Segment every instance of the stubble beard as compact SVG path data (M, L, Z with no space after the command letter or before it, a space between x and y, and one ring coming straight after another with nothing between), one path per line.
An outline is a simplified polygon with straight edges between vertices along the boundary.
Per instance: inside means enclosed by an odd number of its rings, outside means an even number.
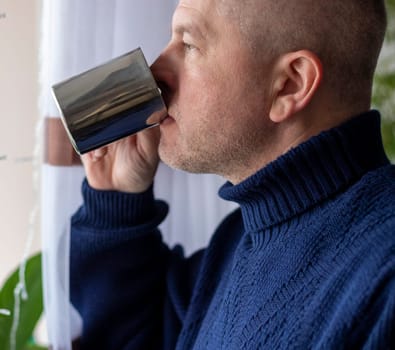
M223 129L219 126L217 130L208 129L205 124L201 124L190 133L183 132L182 128L178 131L177 140L171 140L172 144L165 140L161 139L159 147L159 155L162 161L172 168L178 169L192 173L211 173L219 175L229 180L243 177L242 173L248 173L250 168L257 165L252 163L256 160L255 156L260 150L259 144L261 144L264 136L258 128L252 127L243 127L239 133L237 129L232 130L227 134L223 133Z
M164 141L162 137L159 146L159 155L161 160L170 167L192 173L215 173L215 170L221 162L219 152L214 152L207 147L207 139L203 136L206 131L196 130L192 135L186 136L181 131L178 135L178 140Z

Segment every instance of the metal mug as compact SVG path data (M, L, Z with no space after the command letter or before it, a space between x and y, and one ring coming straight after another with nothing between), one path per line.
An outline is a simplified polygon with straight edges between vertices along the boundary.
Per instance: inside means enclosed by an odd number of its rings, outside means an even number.
M148 65L141 49L139 48L132 51L87 71L54 85L52 91L61 115L62 120L69 137L77 153L82 154L98 148L147 128L159 125L160 121L167 116L167 110L159 89Z

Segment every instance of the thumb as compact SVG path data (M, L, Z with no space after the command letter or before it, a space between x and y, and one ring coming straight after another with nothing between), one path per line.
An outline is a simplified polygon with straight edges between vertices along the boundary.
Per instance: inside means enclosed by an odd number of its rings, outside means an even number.
M89 160L87 161L95 162L99 161L106 155L108 151L108 147L101 147L101 148L94 150L82 155L81 157L83 162Z
M160 139L160 131L159 127L155 126L157 127L152 127L144 130L139 133L138 138L138 145L139 151L143 154L148 158L150 158L153 156L158 157L158 147Z

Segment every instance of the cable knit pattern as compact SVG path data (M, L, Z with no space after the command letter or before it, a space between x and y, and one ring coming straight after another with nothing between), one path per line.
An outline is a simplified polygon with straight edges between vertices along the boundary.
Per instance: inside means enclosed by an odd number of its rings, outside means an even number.
M380 136L380 117L377 111L371 111L310 139L287 153L238 185L227 183L218 191L221 197L238 203L241 207L226 218L216 231L207 249L185 258L180 247L171 250L162 243L157 227L166 214L166 204L153 200L152 189L143 194L136 195L94 191L84 182L83 189L85 203L72 219L71 278L72 300L84 318L83 349L176 349L180 350L301 349L393 349L395 343L395 169L386 159Z

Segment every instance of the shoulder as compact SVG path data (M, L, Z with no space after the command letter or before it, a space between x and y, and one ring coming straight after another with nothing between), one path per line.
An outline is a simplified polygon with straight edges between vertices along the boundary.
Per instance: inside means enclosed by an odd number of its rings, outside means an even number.
M358 184L362 187L366 188L367 192L369 192L372 198L377 200L380 199L384 200L389 199L395 199L395 165L390 164L369 172L364 175L361 179ZM394 201L386 204L395 205Z
M346 306L355 307L355 302L359 305L357 309L361 310L371 304L369 300L377 300L378 296L393 288L395 283L395 166L388 165L369 172L343 194L339 200L331 207L338 218L337 225L336 244L333 251L337 252L332 271L341 281L344 288L341 297L347 299ZM352 295L352 300L348 299ZM395 294L395 290L391 291Z
M354 222L356 225L363 226L370 230L378 230L387 232L391 238L395 238L395 165L388 165L369 172L364 176L352 187L348 193L349 204L349 208L353 210Z
M357 185L355 189L354 205L350 205L350 209L354 210L352 224L349 232L355 234L355 237L360 237L358 253L364 250L366 263L373 259L377 261L377 268L381 265L395 269L395 165L389 165L366 174Z
M361 304L368 308L373 307L377 312L377 301L385 305L385 299L391 295L395 295L395 165L387 165L366 174L353 188L353 197L354 203L350 203L349 211L350 211L351 224L345 234L351 242L348 252L348 265L355 263L353 271L349 276L349 286L353 286L355 295L361 295Z

